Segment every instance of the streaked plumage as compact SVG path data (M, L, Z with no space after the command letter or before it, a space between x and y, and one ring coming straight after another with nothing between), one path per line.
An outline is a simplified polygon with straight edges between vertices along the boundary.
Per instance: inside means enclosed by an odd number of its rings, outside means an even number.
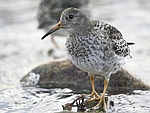
M90 75L90 79L92 84L92 93L90 96L94 98L92 100L96 99L100 100L98 104L95 106L98 107L103 101L104 103L104 109L106 109L106 107L104 97L108 84L109 79L111 74L117 72L125 63L128 56L130 57L130 51L128 46L128 43L123 39L122 35L118 29L104 22L94 21L96 20L91 20L84 12L79 9L73 8L69 8L65 10L64 10L61 15L60 22L53 27L49 32L45 34L42 38L43 39L48 35L52 33L61 28L62 28L66 29L69 35L66 42L66 46L68 53L70 59L77 67L86 72ZM104 84L104 88L103 92L101 96L99 96L95 90L94 85L94 74L103 76L105 77ZM129 43L129 44L133 44L134 43Z

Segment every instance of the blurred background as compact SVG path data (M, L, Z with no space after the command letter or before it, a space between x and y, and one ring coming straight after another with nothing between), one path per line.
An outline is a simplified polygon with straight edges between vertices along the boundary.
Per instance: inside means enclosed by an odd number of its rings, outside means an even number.
M35 112L40 111L61 111L61 108L56 107L61 103L47 103L55 100L50 100L51 96L54 97L57 95L50 95L48 92L44 94L35 92L40 89L34 88L29 89L25 90L20 86L19 80L34 67L40 64L48 62L53 59L56 58L67 56L67 53L61 51L65 49L64 42L65 44L65 36L55 36L55 40L59 45L59 49L55 47L50 38L46 38L45 40L41 40L42 35L43 36L47 29L38 29L39 26L38 15L40 0L23 0L25 1L17 0L0 0L0 113L9 112L25 112L30 111ZM150 85L150 21L150 0L114 0L116 1L108 0L91 0L88 6L90 9L90 17L97 20L106 22L114 26L119 29L122 33L125 40L129 42L134 42L136 45L130 46L131 54L133 58L128 60L124 67L126 69L131 73L135 75L141 79L145 83ZM73 92L69 89L50 89L54 92L60 92L58 93L67 92ZM45 106L51 106L48 104L52 104L53 107L46 109L42 109L44 103ZM67 100L61 100L63 102ZM41 89L39 90L45 90L46 89ZM32 95L30 94L32 90Z

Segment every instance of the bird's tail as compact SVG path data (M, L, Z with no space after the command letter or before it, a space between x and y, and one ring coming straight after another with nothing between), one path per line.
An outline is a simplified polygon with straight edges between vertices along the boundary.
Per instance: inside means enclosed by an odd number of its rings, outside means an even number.
M129 45L134 45L136 43L128 42L126 43Z
M134 45L136 43L131 42L127 42L128 45ZM129 55L130 58L133 58L131 57L133 56Z

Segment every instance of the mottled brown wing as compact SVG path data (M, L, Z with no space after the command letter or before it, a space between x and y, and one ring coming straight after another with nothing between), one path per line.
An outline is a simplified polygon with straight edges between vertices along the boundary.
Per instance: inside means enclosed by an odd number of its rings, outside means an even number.
M118 55L126 57L127 56L131 53L130 52L127 42L123 39L122 35L119 30L112 26L106 23L102 22L100 22L97 27L100 28L98 29L102 31L100 32L104 32L103 33L107 38L108 36L108 40L111 40L112 44L112 47L116 54L118 54Z

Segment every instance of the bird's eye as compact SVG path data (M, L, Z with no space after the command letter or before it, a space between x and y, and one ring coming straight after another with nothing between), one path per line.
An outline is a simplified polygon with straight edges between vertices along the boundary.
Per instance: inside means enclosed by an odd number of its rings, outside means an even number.
M69 19L73 19L73 15L69 15Z

